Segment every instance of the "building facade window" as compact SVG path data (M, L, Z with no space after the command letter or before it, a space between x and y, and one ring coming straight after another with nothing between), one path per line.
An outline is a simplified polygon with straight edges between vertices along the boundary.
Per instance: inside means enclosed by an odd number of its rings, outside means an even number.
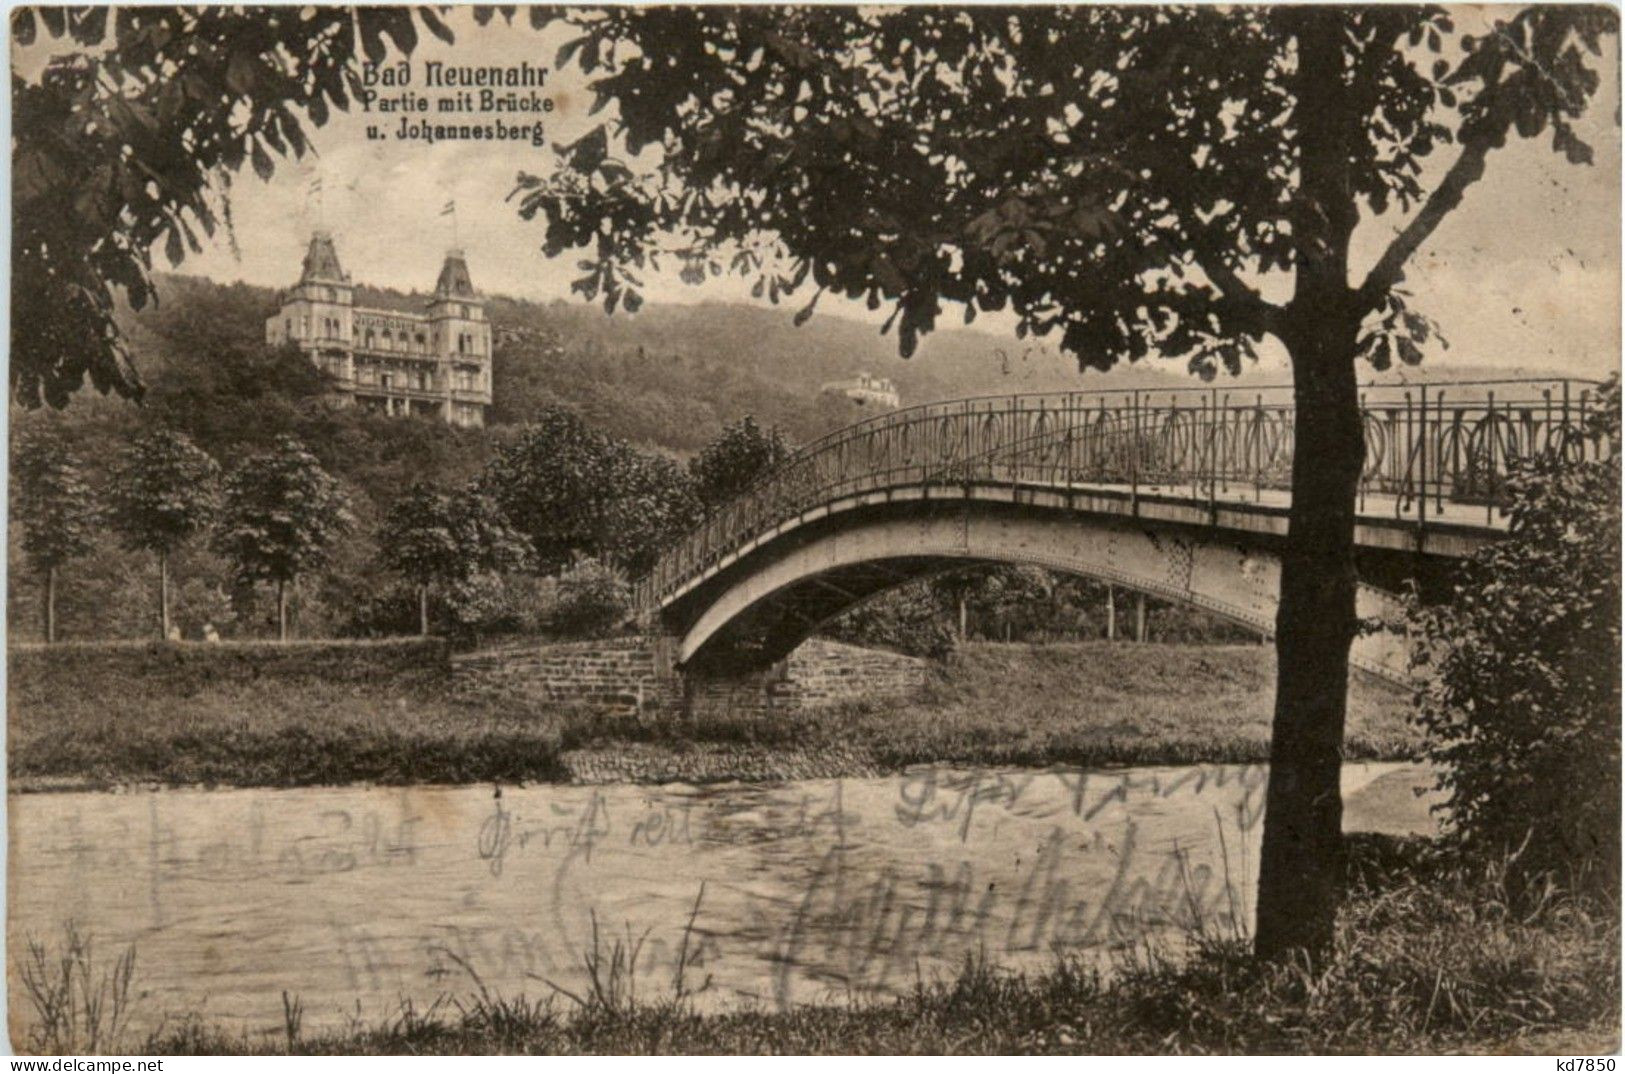
M420 314L354 307L348 276L339 267L330 236L313 237L301 280L283 296L282 308L266 319L266 337L271 343L297 342L315 368L338 379L332 388L350 404L376 413L431 416L462 426L483 426L489 390L489 337L479 326L484 320L481 301L468 295L465 266L457 265L452 285L437 290ZM455 402L445 396L452 391L459 393Z

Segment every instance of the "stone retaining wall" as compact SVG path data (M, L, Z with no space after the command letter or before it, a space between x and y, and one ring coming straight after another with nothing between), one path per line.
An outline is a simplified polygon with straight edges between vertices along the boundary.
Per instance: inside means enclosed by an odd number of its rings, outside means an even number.
M582 705L618 715L758 715L768 712L800 712L863 699L894 698L908 695L925 682L928 664L917 658L820 639L808 640L776 668L737 675L681 674L673 668L671 639L658 636L630 636L586 642L522 644L453 657L454 674L466 684L495 686L533 699L540 705Z
M463 683L501 688L531 698L541 705L583 705L622 715L681 709L682 683L672 670L665 638L632 636L589 641L524 643L452 657L454 676Z

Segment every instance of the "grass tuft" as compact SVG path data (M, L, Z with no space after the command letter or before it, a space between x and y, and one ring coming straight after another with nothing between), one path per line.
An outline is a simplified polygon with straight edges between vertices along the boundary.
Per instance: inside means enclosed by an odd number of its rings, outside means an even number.
M120 954L109 968L96 964L91 937L69 922L59 945L52 947L33 937L28 937L19 975L33 1015L28 1028L28 1044L36 1054L94 1054L120 1051L134 999L131 989L135 971L135 950L133 945Z
M631 976L637 960L620 940L596 949L603 999L582 998L562 1013L552 1003L495 997L479 986L470 1001L382 1024L299 1038L302 1052L356 1054L524 1052L557 1054L1282 1053L1598 1052L1618 1048L1620 996L1619 908L1557 894L1520 916L1506 897L1504 870L1468 870L1449 861L1430 843L1364 837L1352 848L1353 893L1339 918L1334 951L1324 964L1256 964L1239 935L1196 937L1185 957L1140 950L1106 977L1095 967L1061 959L1044 974L1009 974L973 958L950 980L918 984L912 995L892 1002L699 1015L681 995L650 1001L636 997ZM268 1051L264 1040L186 1025L148 1040L148 1051L176 1054Z

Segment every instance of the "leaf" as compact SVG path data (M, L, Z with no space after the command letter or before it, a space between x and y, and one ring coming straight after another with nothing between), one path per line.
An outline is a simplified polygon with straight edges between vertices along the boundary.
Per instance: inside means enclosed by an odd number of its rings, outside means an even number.
M419 7L417 11L427 30L436 37L448 45L455 44L455 37L453 32L440 18L433 8L427 7Z
M270 157L257 139L251 139L251 154L253 169L260 179L269 181L274 173L274 166Z
M807 305L796 313L793 318L794 327L799 327L805 324L812 316L818 301L825 289L819 288Z

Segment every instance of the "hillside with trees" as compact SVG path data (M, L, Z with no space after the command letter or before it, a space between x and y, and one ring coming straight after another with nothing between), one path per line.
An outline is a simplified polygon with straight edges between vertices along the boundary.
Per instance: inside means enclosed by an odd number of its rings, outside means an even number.
M898 358L894 340L876 326L821 313L796 326L790 309L722 303L646 304L635 314L605 315L600 307L562 299L543 303L494 294L487 303L494 334L492 425L524 424L543 407L564 405L607 433L684 456L698 450L728 423L749 415L800 443L872 413L849 399L820 395L821 385L866 371L895 381L905 405L997 393L1147 387L1195 389L1179 368L1149 364L1105 378L1079 373L1076 362L1050 349L975 330L944 331L925 340L912 360ZM265 318L277 308L275 291L239 283L226 286L195 277L159 276L157 309L124 317L135 358L155 393L171 397L210 370L186 364L190 355L259 346ZM359 286L354 300L361 306L420 311L426 294ZM265 384L262 370L251 371L265 387L237 384L248 401L265 391L305 393L298 383ZM170 375L178 359L187 373L183 379Z
M308 636L422 631L426 625L465 633L609 622L628 579L645 569L660 545L788 450L874 411L819 388L863 369L895 380L907 404L1006 391L1083 390L1099 386L1198 389L1196 382L1155 363L1092 377L1047 351L1011 352L998 336L963 330L932 334L906 362L874 326L820 314L797 328L786 310L736 305L644 305L636 315L605 316L597 306L493 297L495 403L487 429L464 429L421 418L387 418L331 405L323 376L295 349L266 346L263 324L278 302L272 289L180 276L159 276L157 305L122 315L122 326L148 387L142 404L82 391L63 410L13 411L17 448L33 443L39 481L103 487L96 518L67 503L73 543L30 550L26 525L13 531L9 600L16 636L43 636L46 617L68 638L162 637L173 623L188 638L210 625L226 636L273 636L281 627L273 587L253 587L203 533L203 507L163 518L177 474L150 473L151 488L130 484L131 449L166 447L179 474L191 449L226 475L291 438L337 481L352 517L348 531L324 552L324 566L285 589L294 633ZM1098 636L1104 631L1104 589L986 568L958 582L961 593L938 587L896 594L835 628L852 640L922 652L936 651L964 630L971 638ZM399 504L411 494L429 502L495 503L531 549L524 569L494 570L495 559L463 541L444 546L432 572L411 547L385 547L392 531L407 545ZM1153 606L1151 635L1169 641L1243 636L1170 606ZM362 287L358 304L406 310L421 308L425 295ZM1019 598L1040 593L1055 610L1040 623ZM1242 390L1268 375L1256 370L1228 384ZM611 501L596 495L607 482L628 491ZM64 472L62 444L80 464Z
M277 302L271 290L185 277L160 277L158 305L124 317L124 328L149 388L142 404L80 392L64 410L13 411L19 499L14 502L9 596L14 636L78 638L188 637L362 636L429 631L472 637L495 631L580 633L612 627L626 603L628 581L646 569L662 546L802 442L864 416L865 408L819 388L863 368L893 377L912 402L995 391L1005 382L995 337L965 331L932 338L942 351L932 363L902 363L872 326L826 317L795 328L782 312L742 306L646 306L635 316L606 317L595 307L494 298L496 403L489 428L468 430L421 418L391 418L332 405L323 376L295 349L266 346L262 324ZM834 628L852 640L918 652L939 652L956 637L1014 639L1099 636L1105 630L1105 589L1033 572L979 567L953 583L897 593ZM1151 614L1152 635L1167 641L1240 636L1175 608L1156 605ZM326 515L274 534L270 522L288 490L320 489ZM1077 386L1085 380L1032 366L1014 380L1023 388ZM422 295L363 289L357 302L386 308L417 309ZM1143 383L1172 379L1147 368Z

